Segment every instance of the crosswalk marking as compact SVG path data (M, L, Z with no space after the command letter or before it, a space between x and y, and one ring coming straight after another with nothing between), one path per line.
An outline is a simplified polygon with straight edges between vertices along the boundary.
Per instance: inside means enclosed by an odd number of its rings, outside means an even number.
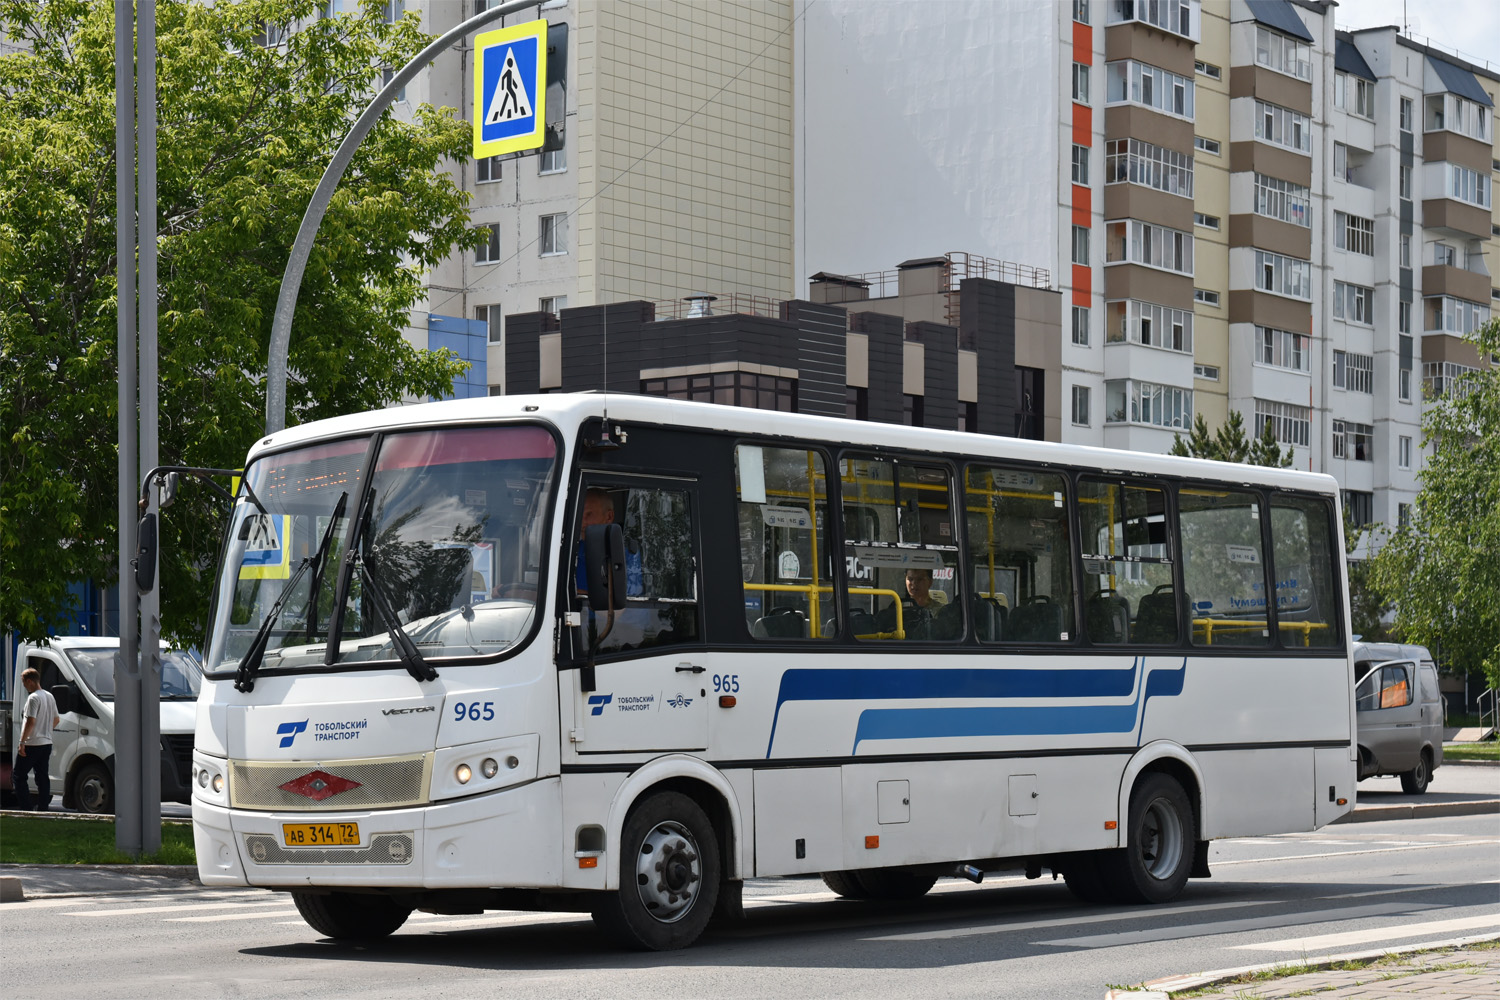
M262 912L204 915L185 917L173 917L165 918L163 922L193 922L197 923L238 921L262 919L282 916L296 911L294 906L288 903L278 904L275 912Z
M1073 948L1103 948L1129 946L1145 943L1194 938L1262 929L1394 915L1436 909L1440 904L1412 902L1391 902L1319 911L1283 913L1202 923L1143 929L1134 931L1036 941L1040 945Z
M1500 927L1500 912L1488 915L1413 923L1356 931L1311 936L1230 946L1238 950L1291 951L1303 954L1316 953L1331 948L1338 948L1406 937L1429 937L1462 931Z
M162 906L139 906L80 911L63 914L65 916L85 916L89 917L112 916L146 913L150 914L216 909L231 909L277 907L284 907L290 904L290 900L280 899L250 902L245 900L170 905Z

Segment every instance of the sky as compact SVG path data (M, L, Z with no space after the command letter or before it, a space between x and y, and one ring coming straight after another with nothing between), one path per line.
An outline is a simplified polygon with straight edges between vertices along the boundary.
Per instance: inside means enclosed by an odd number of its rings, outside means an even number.
M1410 26L1405 34L1417 41L1426 41L1438 48L1457 53L1472 63L1483 67L1487 61L1491 70L1500 73L1500 0L1341 0L1334 17L1339 29L1352 30L1385 25Z

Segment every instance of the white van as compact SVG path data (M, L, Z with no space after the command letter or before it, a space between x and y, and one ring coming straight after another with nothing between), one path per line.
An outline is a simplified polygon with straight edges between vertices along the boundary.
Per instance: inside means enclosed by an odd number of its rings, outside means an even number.
M1435 663L1429 651L1423 646L1357 642L1354 649L1360 780L1377 775L1398 775L1405 793L1423 794L1443 759L1443 709Z
M49 766L53 795L61 794L63 806L91 813L113 813L115 808L114 771L115 754L114 680L119 651L118 637L53 637L46 647L24 642L18 649L11 689L19 694L12 716L11 746L19 744L25 693L19 677L28 666L39 670L41 687L50 691L57 702L62 723L53 730L54 746ZM163 799L188 803L197 696L201 686L201 667L192 655L163 647L160 699L161 757L161 791Z

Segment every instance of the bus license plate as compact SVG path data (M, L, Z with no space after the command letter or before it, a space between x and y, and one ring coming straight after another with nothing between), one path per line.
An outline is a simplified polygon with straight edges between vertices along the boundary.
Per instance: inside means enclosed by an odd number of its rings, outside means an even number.
M284 842L287 847L340 846L358 846L360 842L358 823L322 823L320 824L283 824Z

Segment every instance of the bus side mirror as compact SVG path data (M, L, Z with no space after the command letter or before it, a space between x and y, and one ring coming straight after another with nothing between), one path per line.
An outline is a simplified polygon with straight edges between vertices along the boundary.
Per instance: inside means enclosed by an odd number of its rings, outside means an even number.
M62 715L74 711L74 692L72 686L66 683L57 683L50 690L57 707L58 714Z
M627 581L626 576L624 535L620 525L611 523L586 526L584 539L586 591L590 605L595 611L618 610L625 607Z
M141 593L149 593L154 587L157 556L157 516L153 513L148 513L139 520L138 527L135 566L136 585Z

